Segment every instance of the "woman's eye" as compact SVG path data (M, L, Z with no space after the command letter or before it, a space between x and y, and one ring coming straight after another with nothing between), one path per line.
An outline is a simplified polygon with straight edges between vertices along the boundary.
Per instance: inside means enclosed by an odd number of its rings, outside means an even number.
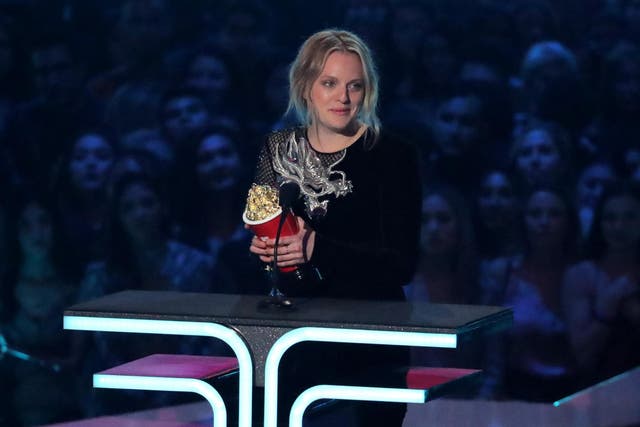
M335 82L333 81L327 80L322 82L322 85L326 87L333 87L335 86Z
M359 83L351 83L349 86L349 90L356 91L362 90L363 86L362 83L358 82Z

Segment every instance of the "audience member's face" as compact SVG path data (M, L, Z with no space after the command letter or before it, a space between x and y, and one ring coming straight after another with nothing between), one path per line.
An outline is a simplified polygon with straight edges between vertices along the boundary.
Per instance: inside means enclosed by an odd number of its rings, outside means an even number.
M529 183L544 183L554 179L558 175L560 166L560 154L556 145L549 134L545 131L536 129L528 132L522 139L516 151L516 168Z
M544 15L542 11L535 7L530 7L520 11L515 17L515 22L517 31L519 34L523 46L530 46L535 43L543 40L553 35L549 31L550 24Z
M604 189L616 179L614 172L607 164L595 164L585 168L580 177L577 184L578 200L579 205L593 208L601 197Z
M566 205L558 195L547 191L539 191L532 194L525 206L525 223L528 239L532 249L558 248L562 247L566 234L568 226L568 214Z
M414 57L419 50L419 46L423 39L431 24L428 15L427 17L419 6L414 7L411 5L401 5L394 8L392 4L391 25L391 34L393 45L397 49L397 53L406 58Z
M457 249L458 233L458 226L453 209L442 196L435 194L427 197L423 200L422 211L421 245L426 255L450 255Z
M25 257L32 257L41 258L47 256L52 247L53 241L53 227L51 217L48 211L44 209L38 204L34 202L26 206L21 215L19 225L19 241L21 249Z
M478 201L480 215L482 220L486 227L490 229L501 228L513 224L516 212L516 199L512 184L504 174L500 172L493 172L486 176L481 185Z
M439 148L445 155L452 156L462 155L472 149L475 144L478 143L481 133L479 117L480 102L472 97L456 97L446 101L438 110L433 128L435 141Z
M386 35L386 28L385 24L388 14L388 7L383 1L373 0L352 0L346 7L344 14L344 27L349 29L360 35L370 46L375 46L382 41Z
M634 251L638 249L638 245L640 241L640 201L628 195L613 197L606 202L603 207L601 229L605 241L607 245L608 250L615 251Z
M120 147L124 150L142 151L147 154L156 161L159 166L161 172L166 172L172 167L175 160L174 150L170 144L160 132L154 129L139 128L124 135L120 141Z
M210 115L202 101L198 98L187 96L170 99L164 107L165 126L170 136L177 142L182 142L198 133L210 122Z
M73 101L79 92L81 88L82 83L80 74L74 64L69 49L65 46L61 44L37 50L32 53L31 58L34 74L36 87L40 95L43 95L49 102L57 104L64 104Z
M245 52L252 52L263 53L263 48L268 41L268 36L264 29L260 26L260 17L258 12L247 10L241 11L236 11L226 17L226 21L223 25L220 34L222 45L228 48L229 53L233 55L242 55L242 59L246 61L252 60L259 55L246 55Z
M124 190L121 197L119 205L119 213L120 219L125 231L133 241L144 242L154 238L158 236L160 231L161 217L161 204L155 192L143 183L133 183Z
M216 105L221 104L224 99L224 95L229 88L230 81L228 71L224 63L219 59L214 56L207 55L203 55L196 58L189 68L186 80L187 86L197 89L207 96L208 101Z
M230 189L237 183L240 166L240 159L237 151L233 143L225 135L215 134L206 137L201 143L197 152L197 173L202 186L210 191L220 191Z
M119 12L118 20L114 28L116 39L118 60L139 60L148 57L150 53L157 54L158 50L165 46L168 40L170 40L174 30L174 20L167 7L167 2L156 0L133 1L123 2Z
M96 134L87 134L78 139L72 151L69 166L70 177L74 187L82 191L88 192L102 189L104 186L113 165L114 159L114 155L112 147L104 138Z
M617 78L613 84L613 94L618 107L620 111L628 114L633 113L637 114L640 113L640 62L637 57L631 60L625 60L621 65L618 73Z

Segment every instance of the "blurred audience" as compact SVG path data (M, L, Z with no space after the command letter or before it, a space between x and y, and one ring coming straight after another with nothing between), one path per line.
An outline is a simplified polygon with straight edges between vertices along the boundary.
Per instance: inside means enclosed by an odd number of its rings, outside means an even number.
M638 285L640 277L640 193L637 188L626 185L619 185L605 192L596 205L594 219L587 243L587 259L567 270L564 280L564 305L572 347L586 384L606 379L640 365L640 355L637 350L640 340L640 289Z
M577 375L567 331L567 324L562 307L562 279L565 268L576 259L579 225L571 200L563 191L542 187L532 191L525 199L523 208L524 246L521 255L498 259L486 268L483 279L483 302L498 305L505 305L513 308L515 322L502 341L488 347L487 368L488 383L492 385L499 396L522 400L552 402L578 390Z
M9 261L2 284L8 287L6 306L5 318L0 324L0 345L2 352L0 359L0 389L5 397L0 404L0 421L6 426L41 425L81 416L81 407L78 403L80 382L77 373L79 369L80 348L72 335L61 328L63 310L71 304L77 302L79 270L72 257L65 250L56 215L55 205L39 194L24 192L21 199L15 206L10 215L7 237L7 256ZM4 354L7 349L23 353L22 358Z
M407 290L409 299L436 302L505 304L514 307L515 325L506 337L496 339L494 353L488 355L488 379L482 394L539 401L554 398L639 363L627 353L637 336L637 238L634 234L638 200L632 185L640 183L640 53L640 8L637 0L552 2L547 0L491 1L356 0L315 3L296 1L195 1L179 6L170 0L0 1L0 317L9 345L23 346L45 357L55 356L68 336L50 326L66 304L127 288L264 294L269 286L257 260L246 253L248 232L242 228L241 214L248 185L247 171L268 131L295 125L282 96L295 46L310 33L325 27L348 27L363 36L378 56L382 83L380 117L387 128L418 147L425 187L422 259L417 273ZM22 367L43 377L2 402L0 425L34 425L57 411L60 419L78 415L64 412L66 396L87 400L70 389L32 416L14 405L35 387L45 389L52 376L65 386L75 381L69 376L26 361ZM101 337L81 374L145 352L142 348L109 360ZM97 415L119 407L98 401L82 406L84 413ZM12 372L17 361L7 357L0 358L1 372ZM604 191L619 180L630 181L618 191ZM174 343L168 349L184 351L196 344ZM35 187L53 202L32 196ZM25 323L26 312L45 310ZM24 281L24 277L42 279L42 286ZM562 276L566 299L561 301Z

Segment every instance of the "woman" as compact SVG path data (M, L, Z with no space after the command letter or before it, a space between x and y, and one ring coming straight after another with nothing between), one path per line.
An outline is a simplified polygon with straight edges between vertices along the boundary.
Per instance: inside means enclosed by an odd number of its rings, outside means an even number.
M211 278L211 261L207 254L169 238L168 221L161 191L154 182L144 175L131 174L121 176L113 186L111 197L110 247L106 261L93 263L87 267L80 294L80 300L84 301L127 289L180 291L185 292L206 292L210 290ZM216 351L218 347L204 346L199 339L187 340L169 336L148 337L141 341L125 334L112 334L96 333L92 349L95 353L85 359L87 372L97 372L153 353L175 353L204 354L209 351ZM108 393L96 393L97 400L90 402L91 411L98 414L117 412L132 408L139 409L160 404L175 403L172 396L131 392L116 396Z
M572 155L569 138L565 131L554 123L537 122L529 125L516 137L511 149L510 160L521 192L525 193L538 186L546 186L563 187L567 190L573 190L573 172Z
M489 383L496 387L503 386L506 397L513 399L550 402L566 396L577 389L575 378L575 368L571 354L561 300L562 276L567 265L573 260L578 233L578 221L569 199L563 192L549 187L541 187L531 192L525 200L523 215L525 243L522 255L495 260L485 271L483 285L483 302L492 305L505 305L514 308L514 326L508 331L504 341L489 347L487 374Z
M161 191L153 181L144 175L138 174L122 175L113 186L111 198L110 248L105 262L91 263L87 269L82 291L85 299L93 298L125 289L167 290L190 291L209 291L211 260L206 254L169 238L168 220Z
M289 109L295 111L303 125L298 128L272 133L260 153L255 182L276 187L284 180L299 184L302 196L292 205L301 231L297 235L281 238L278 248L278 267L292 266L319 273L313 281L308 273L307 279L290 285L285 291L293 295L399 300L403 299L402 286L412 278L417 259L420 218L420 187L415 153L409 147L382 132L376 112L378 96L378 77L368 48L355 34L338 30L326 30L312 35L301 47L290 71L290 94ZM284 374L293 386L288 388L294 396L308 385L319 382L346 381L345 376L360 371L362 360L381 366L376 373L391 373L392 367L407 363L407 352L378 347L339 346L339 356L331 345L306 345L288 355L300 365L300 373L294 369ZM401 426L404 414L404 404L358 404L358 425ZM275 240L253 239L249 250L267 264L273 261ZM385 380L385 385L405 386L402 375ZM308 368L314 359L318 359L313 369ZM288 414L286 406L278 413ZM365 378L362 382L375 385Z
M590 233L595 207L603 193L604 189L613 184L617 178L617 174L613 165L606 160L596 160L584 166L579 175L576 186L576 191L577 207L581 225L581 233L585 239Z
M509 173L498 168L490 168L482 176L476 198L477 212L477 229L479 254L482 261L490 261L496 258L510 256L519 251L521 244L521 239L517 220L519 211L519 205L513 178Z
M640 357L637 349L640 342L640 234L640 191L629 186L617 186L606 191L596 207L593 226L587 244L587 260L568 269L564 281L564 304L572 346L578 363L586 380L591 383L608 378L640 364Z
M416 274L410 284L404 288L408 300L427 302L469 304L476 302L477 289L472 285L477 272L477 262L473 228L464 199L457 191L445 187L431 189L425 192L422 202L422 223L420 247L421 253Z
M182 211L180 215L182 236L183 240L208 253L213 262L215 283L214 292L236 293L252 291L262 292L267 288L264 284L265 278L261 275L246 275L255 269L247 268L247 262L259 263L245 250L252 234L244 229L241 217L245 201L244 190L247 184L247 176L244 157L240 151L241 144L240 135L231 129L216 126L207 128L200 136L194 154L189 157L181 188L191 188L190 194L184 194L180 204Z
M79 276L70 259L68 248L62 245L52 204L39 195L24 194L10 217L8 267L4 281L10 288L11 309L8 318L0 324L0 340L5 341L8 347L29 354L27 358L14 358L0 353L0 390L5 398L0 406L0 424L14 426L47 424L79 417L81 396L78 392L81 379L74 373L78 371L79 349L78 342L61 328L63 309L75 303Z
M425 191L422 203L422 224L420 246L421 252L416 273L409 285L405 286L405 293L409 301L455 304L477 304L478 293L478 261L476 256L474 232L467 206L462 195L448 187L436 187ZM470 368L478 368L481 364L480 345L467 345L454 353L446 349L424 348L411 348L411 366Z
M103 259L105 254L107 211L107 183L116 157L114 146L106 131L89 129L81 131L76 135L71 144L60 174L58 185L58 193L64 237L74 252L74 256L83 264Z

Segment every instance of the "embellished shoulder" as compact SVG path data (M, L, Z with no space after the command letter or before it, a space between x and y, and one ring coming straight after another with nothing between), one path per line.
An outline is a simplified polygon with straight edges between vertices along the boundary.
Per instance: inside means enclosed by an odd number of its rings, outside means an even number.
M283 182L294 182L299 186L308 215L312 217L321 217L325 215L329 205L329 196L340 197L344 196L352 191L352 183L347 178L345 172L334 169L346 156L347 148L335 153L317 153L311 146L304 133L303 128L293 128L274 132L269 135L258 160L258 169L255 182L276 187Z

